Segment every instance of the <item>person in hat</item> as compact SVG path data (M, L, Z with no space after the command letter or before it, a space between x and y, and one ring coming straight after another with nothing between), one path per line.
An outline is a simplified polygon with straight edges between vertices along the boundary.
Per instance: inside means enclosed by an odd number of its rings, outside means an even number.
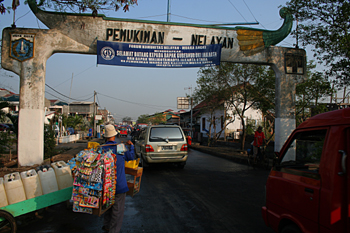
M116 189L115 204L109 209L105 212L104 217L104 224L102 230L107 232L114 233L119 233L121 228L124 214L124 209L126 194L127 191L129 191L127 184L125 173L125 161L134 160L134 148L133 144L129 139L126 143L127 148L128 146L128 151L124 152L124 155L118 154L116 152L116 145L112 145L117 143L115 140L117 133L113 125L105 125L105 135L106 141L105 145L111 144L111 146L104 146L102 147L105 152L111 150L116 154L116 160L117 178Z

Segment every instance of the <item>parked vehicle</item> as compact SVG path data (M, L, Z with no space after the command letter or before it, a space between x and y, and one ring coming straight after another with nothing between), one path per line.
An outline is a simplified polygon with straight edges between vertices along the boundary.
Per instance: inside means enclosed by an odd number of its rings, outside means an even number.
M177 164L179 168L184 168L188 157L188 152L186 138L180 126L176 125L152 125L154 126L149 126L143 129L138 137L135 142L135 149L137 157L140 158L141 164L142 167L146 167L150 164L155 163L173 163Z
M302 123L290 136L278 154L277 164L272 168L266 183L266 204L262 209L262 213L265 223L277 232L286 233L341 233L350 232L350 160L347 155L350 151L350 107L317 115Z
M144 123L137 123L136 126L137 130L138 128L139 130L144 128L148 126L148 124Z

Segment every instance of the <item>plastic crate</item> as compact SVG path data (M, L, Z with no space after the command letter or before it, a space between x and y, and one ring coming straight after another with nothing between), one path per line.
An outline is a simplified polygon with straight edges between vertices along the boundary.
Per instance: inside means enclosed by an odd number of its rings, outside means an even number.
M134 169L138 167L140 160L140 158L137 158L139 159L129 161L125 161L125 167Z

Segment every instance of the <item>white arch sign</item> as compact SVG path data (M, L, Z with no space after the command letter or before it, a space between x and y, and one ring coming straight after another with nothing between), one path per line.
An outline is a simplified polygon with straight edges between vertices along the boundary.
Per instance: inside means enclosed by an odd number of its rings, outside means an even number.
M125 43L131 43L143 45L170 46L201 46L213 44L222 44L221 61L240 63L245 63L271 65L276 75L276 104L275 111L276 121L275 151L278 151L290 133L295 127L295 80L300 76L304 75L306 54L304 50L273 46L285 38L289 34L292 27L292 16L287 14L286 9L281 9L280 14L285 20L281 28L275 31L262 30L239 27L233 28L177 23L105 18L102 14L95 17L85 14L65 14L42 11L37 6L35 0L28 0L29 5L34 13L49 29L19 29L5 28L3 32L2 57L1 62L3 68L14 72L20 76L20 101L18 147L18 160L20 165L25 166L43 163L43 147L45 80L46 62L49 57L55 53L97 54L97 41ZM298 57L302 59L301 67L290 65L288 61L290 57Z

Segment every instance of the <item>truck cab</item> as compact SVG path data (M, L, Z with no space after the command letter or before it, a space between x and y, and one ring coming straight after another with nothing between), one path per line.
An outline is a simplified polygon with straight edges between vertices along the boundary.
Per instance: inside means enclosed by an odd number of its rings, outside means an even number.
M273 228L275 232L288 233L341 233L350 232L350 160L346 157L350 150L350 107L317 115L304 122L294 130L285 143L278 154L278 162L271 170L266 183L266 204L262 208L262 215L267 226Z

